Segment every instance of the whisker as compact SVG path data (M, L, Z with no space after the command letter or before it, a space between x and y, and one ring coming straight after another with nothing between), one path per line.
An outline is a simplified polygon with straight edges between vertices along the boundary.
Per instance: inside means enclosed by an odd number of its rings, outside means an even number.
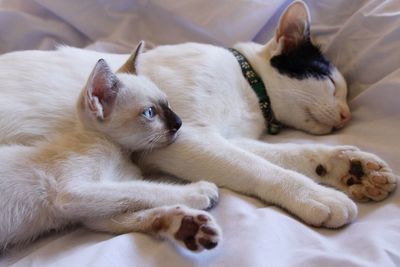
M141 152L139 157L138 160L139 162L143 160L146 156L150 154L150 153L155 147L158 144L161 139L167 137L170 131L168 130L164 130L164 131L150 135L144 140L148 145L148 147Z

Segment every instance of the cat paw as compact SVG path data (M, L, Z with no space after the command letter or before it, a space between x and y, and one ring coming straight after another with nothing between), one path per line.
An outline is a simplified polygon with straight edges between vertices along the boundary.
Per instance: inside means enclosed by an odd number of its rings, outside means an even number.
M337 148L327 165L330 170L327 171L327 178L331 180L333 185L344 191L355 200L363 202L368 201L379 201L385 199L396 187L396 177L386 162L373 154L350 148L345 147L343 148Z
M209 250L215 248L222 239L222 233L218 225L210 214L203 211L191 209L184 206L177 206L170 208L156 218L153 222L152 229L162 236L192 251L197 252L203 251L204 249Z
M310 225L318 227L335 228L341 227L353 221L357 216L358 210L354 202L347 196L343 193L336 190L318 185L318 187L312 190L308 190L301 193L301 199L296 200L296 214L305 222Z
M190 208L206 210L213 208L217 204L219 196L218 191L218 187L214 184L209 182L203 181L187 184L184 189L185 191L184 204Z

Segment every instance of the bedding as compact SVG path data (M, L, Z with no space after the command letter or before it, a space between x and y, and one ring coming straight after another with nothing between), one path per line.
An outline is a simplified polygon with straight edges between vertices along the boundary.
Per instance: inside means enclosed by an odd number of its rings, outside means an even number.
M224 242L214 250L195 254L178 249L171 244L140 233L132 233L116 236L91 232L82 228L69 229L42 238L25 248L0 256L0 266L251 266L400 266L400 194L399 189L384 201L377 203L359 203L359 217L352 224L338 230L320 229L308 226L278 208L222 188L219 203L211 212L220 224L224 234ZM162 1L150 0L89 0L72 3L64 0L0 0L0 53L28 49L54 49L58 43L104 51L129 53L140 39L145 39L156 45L190 41L205 42L228 47L238 41L254 41L263 43L272 38L280 13L292 1L276 0L263 1L257 0L189 0L185 1L167 0ZM400 3L396 0L310 0L306 2L310 9L312 21L312 33L326 54L342 72L348 81L350 106L354 117L347 127L330 135L314 136L288 129L276 136L264 136L267 142L323 143L336 145L349 144L377 154L387 161L396 174L400 174Z

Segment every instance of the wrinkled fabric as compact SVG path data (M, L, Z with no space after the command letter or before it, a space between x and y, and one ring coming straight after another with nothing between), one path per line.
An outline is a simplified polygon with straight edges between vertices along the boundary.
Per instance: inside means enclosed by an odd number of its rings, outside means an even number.
M72 229L42 238L31 245L0 258L0 266L183 266L262 266L359 266L400 266L400 195L399 191L380 203L358 204L359 215L356 221L349 226L336 230L319 229L307 226L278 208L269 206L253 198L243 196L226 189L221 189L220 203L211 211L223 229L224 241L217 249L197 254L193 254L140 233L133 233L116 236L93 232L83 229ZM239 1L223 0L188 0L184 1L166 0L162 1L150 0L93 0L79 1L51 0L0 0L0 53L28 49L54 49L57 43L105 51L128 52L143 38L156 45L193 41L210 43L228 47L238 41L255 41L264 43L272 37L280 14L290 1L278 0L243 0ZM346 128L327 136L311 136L295 130L284 130L280 135L264 137L267 142L283 142L341 144L349 144L379 155L388 162L396 174L400 174L400 2L396 0L381 1L377 0L309 0L313 38L320 43L322 49L344 74L349 84L349 96L353 119Z

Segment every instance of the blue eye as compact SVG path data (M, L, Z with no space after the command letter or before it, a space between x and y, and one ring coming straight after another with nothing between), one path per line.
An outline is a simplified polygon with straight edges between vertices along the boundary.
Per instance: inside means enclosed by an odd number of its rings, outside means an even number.
M152 119L156 114L155 109L152 107L148 107L150 108L146 108L143 112L142 114L148 119Z

